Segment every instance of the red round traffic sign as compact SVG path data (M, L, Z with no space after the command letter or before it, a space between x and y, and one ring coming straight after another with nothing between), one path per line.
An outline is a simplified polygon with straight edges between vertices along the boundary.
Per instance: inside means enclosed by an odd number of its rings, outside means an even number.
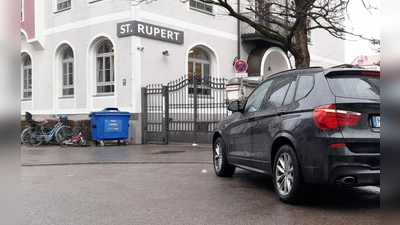
M247 62L244 60L237 60L234 65L234 69L239 73L243 73L246 72L246 71L248 67L248 66Z

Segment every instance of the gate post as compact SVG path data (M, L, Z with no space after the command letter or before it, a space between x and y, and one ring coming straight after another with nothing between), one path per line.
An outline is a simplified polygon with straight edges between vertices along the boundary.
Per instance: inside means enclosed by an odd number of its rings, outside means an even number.
M162 86L162 105L163 103L162 110L163 110L162 115L162 136L163 144L168 144L169 140L168 141L169 123L169 99L168 86Z
M147 100L147 87L143 87L142 86L141 91L142 113L142 119L141 123L142 127L142 144L147 144L147 123L148 111L147 105L148 107Z
M197 145L196 142L197 142L196 138L197 134L197 116L197 77L195 73L193 76L193 86L194 94L193 103L194 117L193 121L194 135L194 143L191 145L195 146Z

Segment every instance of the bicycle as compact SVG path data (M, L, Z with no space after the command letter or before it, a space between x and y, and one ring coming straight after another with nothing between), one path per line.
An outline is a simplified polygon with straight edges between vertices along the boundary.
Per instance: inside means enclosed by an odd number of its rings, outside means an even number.
M43 126L49 121L42 119L44 120L33 120L32 115L27 111L25 115L25 119L29 125L21 134L21 142L31 147L35 147L41 145L44 141L46 144L53 140L58 143L62 140L68 137L73 133L72 128L68 126L64 126L62 123L62 117L55 115L51 116L58 120L55 126L50 130Z
M65 148L69 145L82 147L83 146L86 144L86 140L83 137L82 132L79 132L78 135L75 136L70 138L65 138L59 142L60 147Z

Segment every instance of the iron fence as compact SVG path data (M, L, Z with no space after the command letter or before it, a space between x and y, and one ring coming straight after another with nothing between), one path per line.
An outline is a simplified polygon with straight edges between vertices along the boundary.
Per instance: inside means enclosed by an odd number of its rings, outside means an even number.
M176 142L211 143L212 134L218 122L223 118L227 116L225 84L226 79L220 78L214 78L200 74L190 74L177 80L170 82L166 85L152 85L142 88L142 102L143 116L142 120L143 134L143 143L156 142L161 142L167 145L169 141Z

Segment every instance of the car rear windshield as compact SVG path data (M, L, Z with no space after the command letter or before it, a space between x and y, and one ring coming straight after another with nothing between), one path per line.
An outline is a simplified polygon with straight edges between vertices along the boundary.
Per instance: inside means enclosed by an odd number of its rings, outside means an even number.
M328 83L333 94L338 97L355 98L359 99L363 99L380 100L380 81L379 76L374 76L352 75L336 75L327 77Z

